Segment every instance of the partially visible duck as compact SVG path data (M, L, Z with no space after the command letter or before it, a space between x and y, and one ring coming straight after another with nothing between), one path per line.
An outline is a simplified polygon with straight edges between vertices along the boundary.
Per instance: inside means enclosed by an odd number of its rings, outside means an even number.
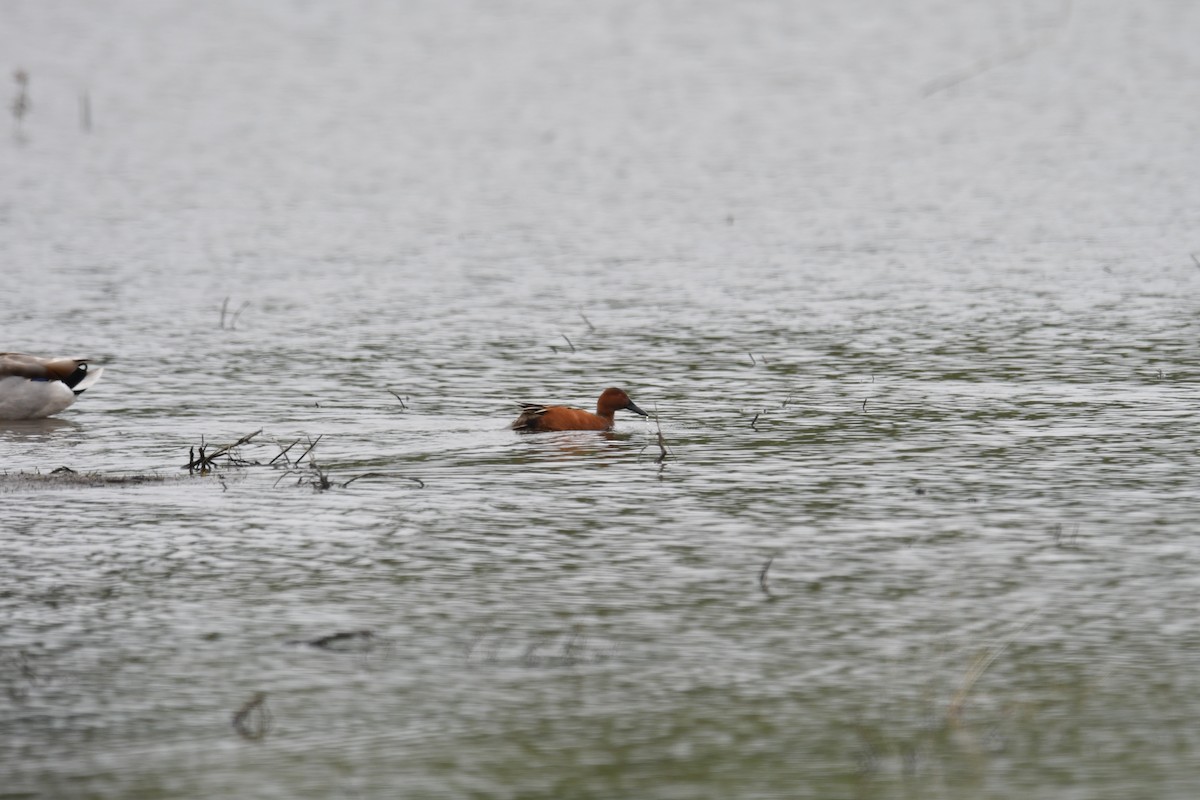
M48 358L15 353L0 353L0 419L32 419L50 416L71 406L80 394L99 380L104 368L89 369L88 360L62 357Z
M565 406L548 406L537 404L522 404L523 409L517 420L512 423L513 430L529 432L584 430L606 431L613 427L615 411L626 410L642 416L649 415L636 406L625 391L617 388L608 388L599 396L596 413Z

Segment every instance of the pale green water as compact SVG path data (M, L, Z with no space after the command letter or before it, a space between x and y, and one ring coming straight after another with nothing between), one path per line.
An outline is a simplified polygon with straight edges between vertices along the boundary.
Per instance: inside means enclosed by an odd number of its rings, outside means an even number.
M1200 784L1197 440L1199 120L1194 101L1198 11L1186 4L858 3L715 4L219 3L9 3L0 9L0 52L30 72L31 112L0 148L1 349L89 354L107 366L104 380L56 423L0 427L0 470L157 472L166 482L126 488L0 490L0 797L1191 798ZM515 399L590 404L605 385L620 385L659 419L673 458L659 465L654 423L620 416L616 435L516 436ZM321 493L268 465L190 479L180 467L200 440L223 443L263 428L243 456L266 463L295 438L323 436L316 453L337 484ZM240 738L230 719L260 691L271 723L261 740ZM294 642L362 629L375 634L323 650ZM234 330L218 328L224 298L243 311ZM88 91L94 129L80 131L77 99Z

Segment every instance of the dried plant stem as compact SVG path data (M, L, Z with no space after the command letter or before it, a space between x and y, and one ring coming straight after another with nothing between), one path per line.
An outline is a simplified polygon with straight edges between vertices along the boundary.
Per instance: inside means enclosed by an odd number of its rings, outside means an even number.
M268 462L268 466L273 465L281 456L286 464L291 465L291 461L287 458L287 454L294 446L300 442L299 438L285 448L281 447L281 452Z
M421 479L403 475L397 476L384 472L368 472L356 476L346 481L342 484L343 488L347 487L352 483L362 478L395 477L417 483L419 488L424 488L425 484Z
M660 450L660 454L656 460L661 466L671 454L666 444L661 428L661 424L656 404L655 405L656 441Z
M243 738L249 740L260 740L269 732L272 721L272 717L266 703L267 692L256 692L256 693L235 712L232 719L232 724L236 732Z
M759 574L759 585L764 594L769 598L774 599L769 589L768 574L774 560L774 555L766 561Z
M312 452L323 436L323 434L317 436L317 440L310 441L309 447L302 453L300 457L296 459L294 463L298 465L302 460ZM314 458L310 457L310 463Z
M1026 630L1041 612L1040 606L1029 614L1021 625L994 649L979 654L968 669L958 690L952 698L947 710L947 719L952 724L958 724L970 692L976 683L993 663L1008 649L1012 642Z
M249 306L249 302L244 302L236 311L229 315L228 308L229 302L231 298L227 296L222 303L219 328L223 330L236 330L237 321L243 311ZM230 322L226 326L226 319L228 315Z
M1056 36L1068 25L1071 15L1071 0L1064 0L1060 10L1058 19L1044 33L1031 35L1027 40L1006 50L962 68L948 73L927 83L921 93L923 97L927 98L955 87L1005 65L1019 61L1051 43Z
M674 455L666 443L662 431L657 407L655 404L655 411L653 417L656 424L656 431L655 442L658 446L660 451L658 456L655 460L660 466L660 472L666 460ZM646 445L639 453L639 460L642 454L651 445Z
M239 466L246 463L234 456L233 451L240 446L250 442L253 438L262 433L262 429L244 436L232 444L226 445L211 453L207 453L207 445L202 441L197 454L196 448L189 448L189 461L184 467L191 473L199 471L203 474L216 466L215 460L223 456L234 466Z

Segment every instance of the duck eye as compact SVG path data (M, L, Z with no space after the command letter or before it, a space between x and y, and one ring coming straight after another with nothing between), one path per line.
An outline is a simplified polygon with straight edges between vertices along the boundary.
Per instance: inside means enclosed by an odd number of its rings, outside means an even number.
M83 371L87 371L87 364L85 363L79 365L79 369Z

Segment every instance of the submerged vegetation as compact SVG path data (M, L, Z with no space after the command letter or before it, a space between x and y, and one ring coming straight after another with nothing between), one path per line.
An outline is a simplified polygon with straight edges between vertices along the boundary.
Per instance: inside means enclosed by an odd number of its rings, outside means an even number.
M419 478L388 471L363 472L344 479L336 479L330 469L316 461L316 446L324 436L299 438L286 445L272 441L278 452L268 460L247 452L247 447L259 444L254 440L264 432L261 428L225 445L213 445L202 439L200 444L189 447L187 460L181 467L191 476L203 477L213 475L225 486L224 474L231 470L266 468L281 471L274 485L278 486L285 478L295 477L295 485L310 486L316 491L345 488L360 480L373 478L403 480L418 488L425 488L425 482ZM156 472L134 473L105 473L97 471L79 471L67 466L61 466L48 472L26 471L0 473L0 493L42 488L121 486L184 480L186 476L167 476ZM291 454L299 449L299 457Z
M286 477L295 477L295 485L308 485L316 491L324 491L336 488L345 488L356 481L368 478L396 478L413 483L418 488L424 488L425 484L421 479L392 472L376 471L361 473L344 480L336 480L330 470L317 461L316 448L324 436L298 438L285 445L277 441L272 441L278 452L266 462L246 456L243 449L264 431L259 429L211 452L203 441L198 447L189 448L188 462L182 467L192 474L206 475L219 469L263 467L282 471L274 485L279 485ZM291 454L297 450L301 451L295 458Z
M47 473L21 471L0 473L0 493L5 493L35 489L48 489L70 487L85 488L107 486L131 486L166 482L172 478L155 473L112 474L94 471L82 472L65 466L61 466Z

